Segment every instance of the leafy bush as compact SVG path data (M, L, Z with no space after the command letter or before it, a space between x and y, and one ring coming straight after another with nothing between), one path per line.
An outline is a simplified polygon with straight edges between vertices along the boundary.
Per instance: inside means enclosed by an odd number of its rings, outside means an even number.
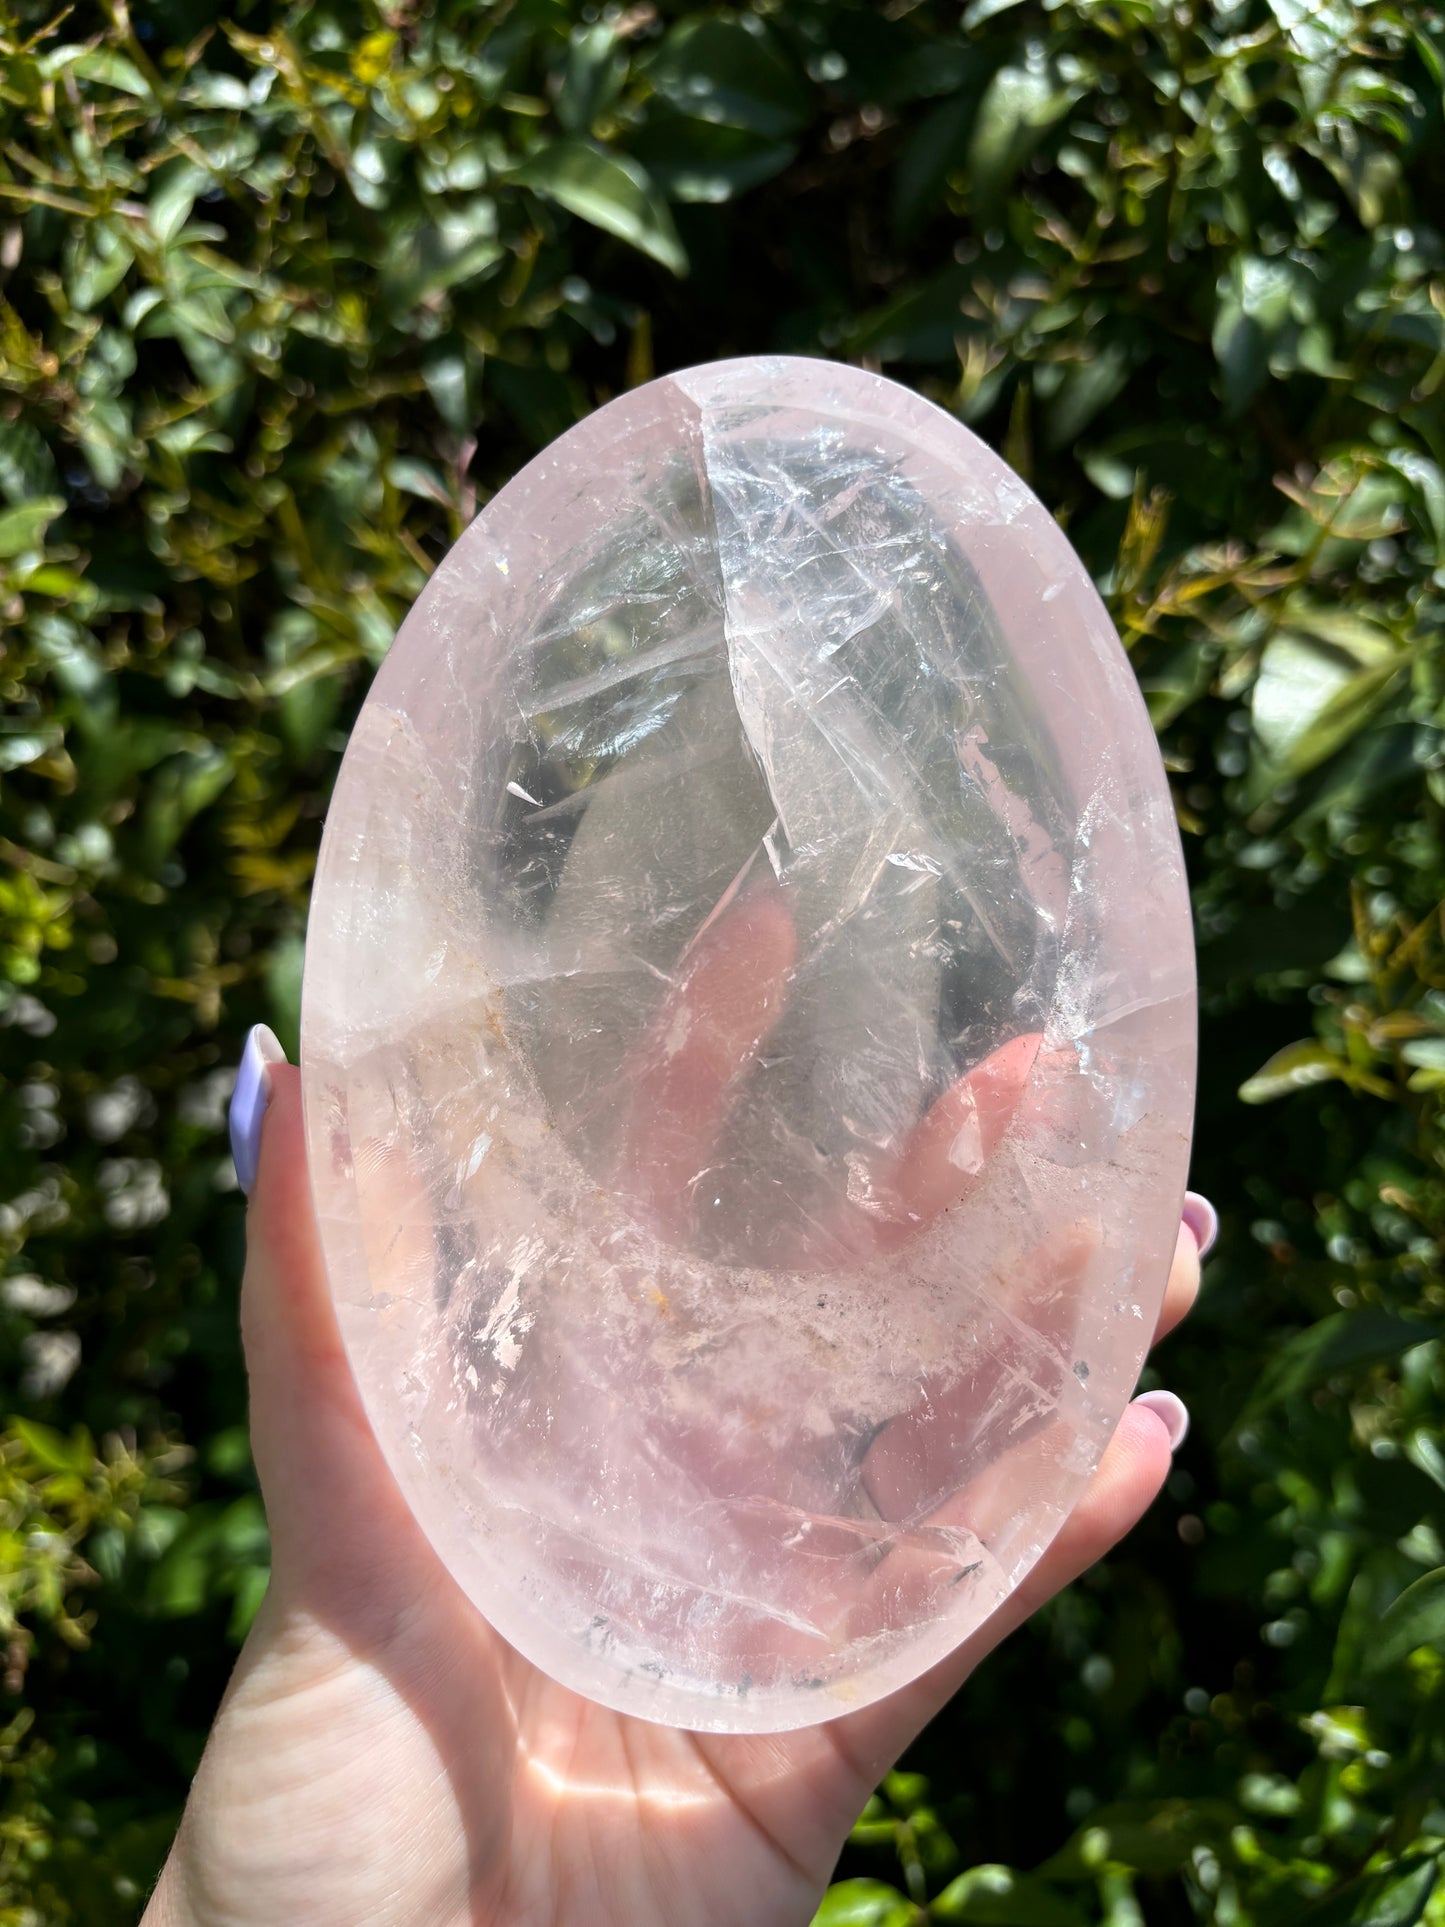
M1192 1404L1196 1430L1146 1528L983 1671L864 1814L821 1922L1038 1922L1445 1922L1445 1264L1445 646L1444 22L1410 0L972 0L778 0L730 9L516 0L337 5L241 0L219 26L200 0L0 2L0 850L1 1102L0 1363L15 1418L0 1441L0 1620L7 1640L0 1753L0 1923L108 1922L134 1913L173 1823L233 1650L265 1585L266 1539L247 1451L234 1311L242 1229L223 1141L224 1099L245 1026L267 1017L294 1046L305 899L329 783L367 678L433 564L495 485L587 408L661 367L767 348L856 359L912 382L988 436L1059 514L1109 600L1158 724L1195 883L1205 1026L1196 1177L1225 1208L1201 1309L1160 1367Z

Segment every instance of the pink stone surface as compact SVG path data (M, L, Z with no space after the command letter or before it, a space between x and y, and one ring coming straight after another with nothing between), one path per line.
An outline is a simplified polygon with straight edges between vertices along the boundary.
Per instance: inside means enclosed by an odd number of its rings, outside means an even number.
M1152 730L1107 614L1059 528L1022 482L954 419L884 378L826 362L758 358L698 368L630 392L566 434L497 495L436 572L385 662L351 739L327 825L307 947L302 1054L311 1177L342 1334L376 1435L415 1514L453 1575L500 1632L553 1677L618 1709L696 1729L772 1731L830 1718L904 1685L979 1625L1027 1572L1080 1495L1129 1398L1161 1300L1184 1192L1194 1073L1193 947L1177 834Z

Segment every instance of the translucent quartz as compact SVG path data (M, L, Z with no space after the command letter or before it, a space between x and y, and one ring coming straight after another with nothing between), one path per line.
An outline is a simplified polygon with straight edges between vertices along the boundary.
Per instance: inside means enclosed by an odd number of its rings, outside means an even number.
M439 1556L498 1631L554 1678L616 1708L692 1728L770 1731L838 1716L908 1682L979 1624L1020 1580L1076 1502L1131 1393L1157 1311L1180 1217L1194 1076L1193 945L1171 802L1143 704L1103 607L1059 528L1025 486L957 421L884 378L820 361L757 358L699 368L627 393L560 439L496 496L435 573L383 666L351 740L327 825L308 942L302 1055L311 1176L341 1329L378 1442Z

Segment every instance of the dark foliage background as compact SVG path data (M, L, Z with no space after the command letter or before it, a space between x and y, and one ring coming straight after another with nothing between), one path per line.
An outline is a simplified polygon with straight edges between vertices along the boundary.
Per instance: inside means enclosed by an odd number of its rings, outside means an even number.
M431 567L493 488L568 422L653 370L767 348L856 359L919 386L997 445L1061 517L1108 599L1159 726L1195 885L1205 1015L1196 1181L1221 1202L1226 1230L1196 1317L1158 1362L1196 1418L1165 1498L1130 1543L985 1668L868 1808L820 1921L868 1923L1294 1922L1385 1927L1445 1921L1445 1202L1440 1096L1445 1087L1445 241L1445 20L1410 0L756 0L751 10L519 0L237 1L219 23L205 0L0 0L0 1130L0 1371L11 1420L0 1439L0 1924L130 1920L164 1849L232 1655L266 1580L266 1533L249 1463L235 1312L242 1218L224 1150L223 1106L245 1026L267 1018L294 1047L305 898L330 781L365 682Z

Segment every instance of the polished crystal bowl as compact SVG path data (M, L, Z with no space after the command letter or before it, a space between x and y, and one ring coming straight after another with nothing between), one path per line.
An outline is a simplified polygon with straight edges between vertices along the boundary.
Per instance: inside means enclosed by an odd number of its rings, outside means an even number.
M1193 944L1174 813L1144 704L1100 599L1057 524L1023 483L955 419L885 378L818 360L733 360L659 379L608 404L546 450L492 500L435 573L381 669L350 742L328 818L307 943L302 1054L310 1173L339 1324L375 1435L423 1531L493 1627L554 1679L612 1707L689 1728L765 1731L825 1720L901 1687L982 1623L1030 1568L1080 1496L1131 1394L1164 1290L1185 1185L1194 1074Z

